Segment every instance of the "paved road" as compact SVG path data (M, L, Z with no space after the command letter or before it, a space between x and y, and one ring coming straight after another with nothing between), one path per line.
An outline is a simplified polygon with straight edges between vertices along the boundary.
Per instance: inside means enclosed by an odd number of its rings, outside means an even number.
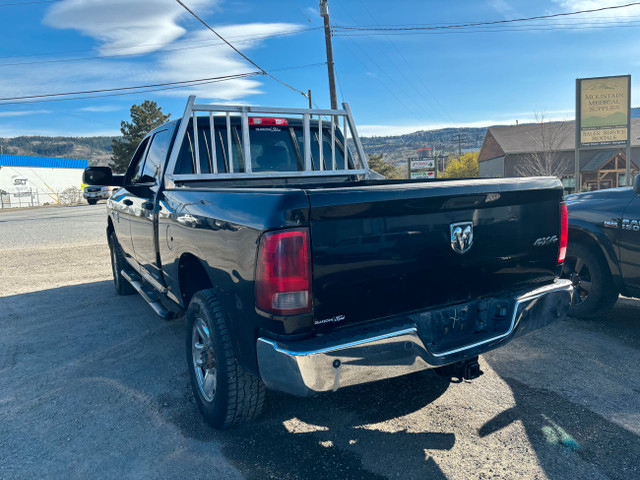
M0 213L0 478L163 478L332 479L336 478L505 479L627 479L640 478L640 302L622 298L608 316L596 321L565 321L518 340L480 359L485 375L472 382L450 384L429 372L308 399L269 394L266 414L251 425L224 432L213 431L202 423L191 394L185 364L182 320L166 322L156 317L138 296L117 297L113 289L104 231L104 203L96 205Z

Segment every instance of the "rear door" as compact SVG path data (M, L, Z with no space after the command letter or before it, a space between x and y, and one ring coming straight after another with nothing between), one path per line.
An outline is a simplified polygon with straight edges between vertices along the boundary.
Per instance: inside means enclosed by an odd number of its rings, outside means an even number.
M640 199L634 192L634 197L624 211L622 218L622 223L620 233L619 249L621 270L625 284L630 293L636 296L640 295Z
M160 186L160 181L166 160L172 132L171 128L167 126L154 134L147 152L143 167L138 175L132 179L132 185L130 189L134 192L131 220L131 236L136 260L138 264L159 281L161 280L161 267L158 260L157 251L157 229L155 200Z

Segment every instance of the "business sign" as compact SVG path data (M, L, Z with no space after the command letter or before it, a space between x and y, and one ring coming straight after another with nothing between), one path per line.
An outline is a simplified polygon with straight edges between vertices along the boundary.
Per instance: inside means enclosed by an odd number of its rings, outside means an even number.
M408 159L409 178L424 179L435 178L435 158L431 157L422 157L418 158L412 158Z
M579 147L584 148L623 145L627 145L629 141L630 127L630 75L582 79L577 80L577 98L578 102L576 116L579 129Z
M424 178L422 179L429 178L427 179L435 178L435 172L433 171L412 171L411 174L411 178L419 178L417 179Z
M31 196L31 190L29 186L29 182L28 178L20 175L15 175L11 177L11 179L13 188L13 192L12 192L15 197L27 197Z
M411 165L411 170L434 170L434 166L435 164L434 159L422 159L416 160L412 159L411 161L410 159Z

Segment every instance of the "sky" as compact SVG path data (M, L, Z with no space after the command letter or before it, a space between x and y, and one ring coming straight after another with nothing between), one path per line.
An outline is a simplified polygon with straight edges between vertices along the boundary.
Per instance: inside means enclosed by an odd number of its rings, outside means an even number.
M120 121L129 119L130 106L150 99L175 118L182 115L188 95L196 94L198 103L244 104L304 108L309 102L300 92L311 90L315 106L326 109L330 105L324 33L317 0L182 0L203 20L261 68L293 88L288 87L265 75L237 77L258 71L174 0L0 0L0 138L24 135L67 136L119 135ZM348 101L361 135L396 135L421 130L449 127L503 125L533 121L538 113L551 120L574 119L576 78L631 74L633 106L640 93L640 3L616 9L543 19L483 25L465 25L559 14L634 3L629 0L460 0L445 2L438 0L329 0L339 103ZM89 91L80 98L38 96ZM136 90L94 91L156 85Z

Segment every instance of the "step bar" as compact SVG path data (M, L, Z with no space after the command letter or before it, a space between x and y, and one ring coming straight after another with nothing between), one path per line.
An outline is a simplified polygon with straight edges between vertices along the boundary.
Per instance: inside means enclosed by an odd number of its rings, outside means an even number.
M173 319L179 316L179 312L170 310L163 305L155 292L149 289L145 289L143 281L135 274L122 269L121 274L150 306L155 312L159 316L166 320Z

